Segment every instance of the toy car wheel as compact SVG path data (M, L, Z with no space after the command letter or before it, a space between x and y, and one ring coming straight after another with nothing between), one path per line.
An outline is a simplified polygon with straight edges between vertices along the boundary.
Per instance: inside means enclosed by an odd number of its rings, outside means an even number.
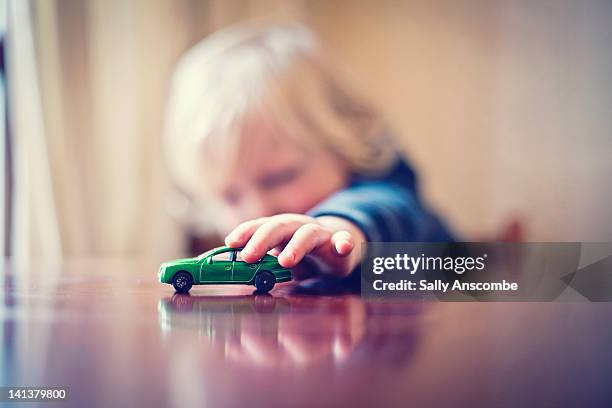
M178 272L173 278L172 282L173 286L178 293L188 293L191 288L193 284L193 278L189 273L185 272Z
M267 271L263 271L258 274L255 279L255 286L259 292L265 293L270 291L274 287L275 283L275 277L271 272Z

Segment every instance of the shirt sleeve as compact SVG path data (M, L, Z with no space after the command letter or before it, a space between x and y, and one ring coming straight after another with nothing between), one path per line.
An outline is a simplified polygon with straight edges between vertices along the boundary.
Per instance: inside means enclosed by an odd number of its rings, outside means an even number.
M344 218L352 222L362 230L368 241L373 242L449 242L454 241L453 235L438 217L423 206L417 196L416 191L394 182L377 180L356 183L345 189L334 194L309 211L308 215L316 217L329 215Z

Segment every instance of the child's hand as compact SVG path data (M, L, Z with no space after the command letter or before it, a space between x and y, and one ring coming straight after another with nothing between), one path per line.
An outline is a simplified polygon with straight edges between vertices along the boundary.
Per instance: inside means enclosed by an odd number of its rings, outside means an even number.
M245 247L241 252L243 260L249 263L255 262L261 258L268 252L278 256L278 261L281 266L288 268L295 268L306 256L315 262L317 272L332 274L338 276L346 276L358 265L361 260L360 246L365 240L364 234L354 224L340 217L326 216L315 218L300 214L282 214L273 216L260 218L242 223L225 237L225 244L230 247Z

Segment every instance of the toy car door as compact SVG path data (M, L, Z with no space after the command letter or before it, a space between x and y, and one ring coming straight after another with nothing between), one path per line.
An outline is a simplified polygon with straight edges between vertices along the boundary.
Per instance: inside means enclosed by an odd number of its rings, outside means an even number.
M240 251L236 251L233 271L233 279L231 280L242 282L248 282L252 277L258 266L258 263L247 264L242 258Z
M233 251L225 251L211 256L202 264L200 276L200 282L205 283L226 282L231 280L231 278L233 263L231 259Z

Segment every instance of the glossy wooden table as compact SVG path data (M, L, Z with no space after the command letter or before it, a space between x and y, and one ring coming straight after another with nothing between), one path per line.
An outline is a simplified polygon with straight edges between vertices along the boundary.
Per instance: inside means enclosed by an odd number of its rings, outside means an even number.
M355 295L293 295L293 284L278 285L270 296L252 295L252 288L239 286L196 287L190 296L174 295L170 286L156 283L157 264L118 260L94 261L70 261L58 266L37 264L20 271L7 266L3 270L2 343L2 385L29 386L68 386L71 400L53 406L211 406L246 407L271 405L280 406L464 406L612 406L612 303L430 303L366 301Z

